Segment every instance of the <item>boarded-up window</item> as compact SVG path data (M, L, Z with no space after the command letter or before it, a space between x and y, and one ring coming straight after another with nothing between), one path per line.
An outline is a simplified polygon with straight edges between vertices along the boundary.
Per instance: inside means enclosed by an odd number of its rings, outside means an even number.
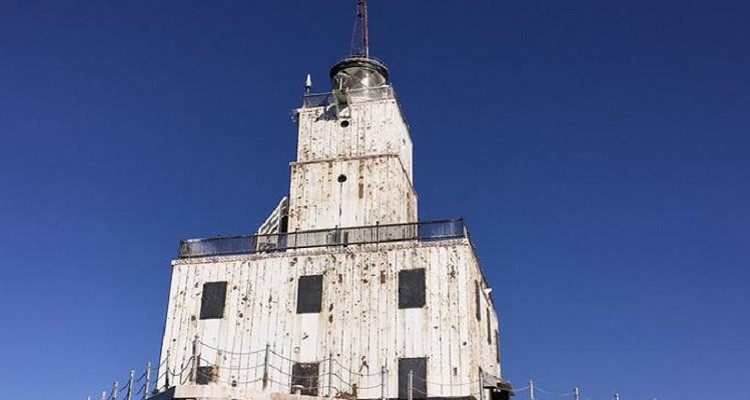
M204 283L201 300L200 319L219 319L223 318L226 298L226 292L227 284L226 280L221 282L212 282Z
M399 276L398 301L400 309L411 308L422 308L425 304L425 269L419 269L403 270L399 272Z
M319 363L294 363L292 369L291 393L293 394L299 391L301 395L318 396L318 387Z
M321 311L322 303L322 275L311 275L309 276L301 276L298 281L297 302L297 314L312 313L318 313Z
M495 337L496 353L496 357L499 364L501 358L500 345L500 341L499 332L496 328L495 333Z
M206 385L210 383L216 382L218 379L218 367L214 366L200 366L197 368L196 381L197 385Z
M481 321L481 299L480 286L479 282L475 280L475 311L476 309L475 315L477 320Z
M407 399L409 391L409 372L412 371L412 399L427 399L427 384L426 386L427 377L426 358L400 358L398 365L398 394L400 399Z
M492 330L490 316L490 312L489 308L486 309L487 325L487 338L488 344L492 345Z

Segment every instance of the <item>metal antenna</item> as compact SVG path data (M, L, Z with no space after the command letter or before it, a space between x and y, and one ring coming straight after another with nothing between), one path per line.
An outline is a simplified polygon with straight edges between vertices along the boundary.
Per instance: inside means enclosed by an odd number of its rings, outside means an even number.
M365 0L358 0L357 5L357 12L353 30L351 46L351 56L369 58L369 48L368 25L367 6Z
M309 95L311 91L312 85L311 75L309 74L307 74L305 84L305 94L308 95Z

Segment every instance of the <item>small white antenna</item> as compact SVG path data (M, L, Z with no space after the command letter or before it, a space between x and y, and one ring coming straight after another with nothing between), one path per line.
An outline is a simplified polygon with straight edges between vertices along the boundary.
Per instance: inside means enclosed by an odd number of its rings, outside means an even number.
M305 84L305 93L309 95L312 87L312 83L311 76L310 74L307 74Z

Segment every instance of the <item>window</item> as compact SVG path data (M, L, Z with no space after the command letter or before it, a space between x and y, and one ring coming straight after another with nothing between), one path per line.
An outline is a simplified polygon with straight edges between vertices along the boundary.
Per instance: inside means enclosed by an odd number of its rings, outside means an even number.
M299 389L300 394L310 396L318 396L318 387L319 363L294 363L292 369L291 393L293 394Z
M298 281L297 302L297 314L314 313L320 313L322 306L322 275L311 275L307 276L301 276Z
M400 309L411 308L422 308L425 304L425 268L419 269L403 270L399 272L398 302Z
M480 286L479 282L475 280L475 308L476 310L475 315L477 320L481 322L481 299Z
M426 380L427 382L426 358L400 358L398 365L398 398L407 400L409 388L409 372L411 371L413 375L412 382L412 399L427 399L427 393Z
M487 338L488 344L492 345L492 330L490 316L490 312L489 308L486 309L487 325Z
M501 360L500 343L500 339L499 332L496 328L495 333L496 355L496 357L499 364Z
M210 383L216 382L218 377L218 367L214 366L199 366L197 369L196 380L196 384L201 385L207 385Z
M212 282L204 283L201 300L200 319L219 319L223 318L226 298L226 292L227 284L226 280L221 282Z

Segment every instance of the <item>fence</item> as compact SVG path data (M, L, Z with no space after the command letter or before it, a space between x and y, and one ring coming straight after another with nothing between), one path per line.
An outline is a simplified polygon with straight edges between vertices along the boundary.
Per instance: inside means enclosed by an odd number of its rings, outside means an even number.
M345 96L349 102L353 102L384 99L395 98L395 92L392 86L385 85L377 87L349 90L343 93L335 92L310 94L303 96L303 108L307 108L325 106L336 103L337 99L336 95Z
M303 362L289 358L267 345L265 348L246 352L237 352L218 349L202 342L196 337L191 357L178 368L172 368L167 376L173 379L170 383L159 381L161 387L167 387L174 384L212 384L249 389L335 398L391 398L394 375L389 375L388 369L383 367L357 371L342 363L331 354L319 360L307 360ZM426 398L428 391L451 397L465 396L471 393L479 393L480 377L462 379L454 378L454 382L448 383L428 381L425 377L410 373L410 380L414 383L408 386L407 391L415 399Z
M176 385L217 385L247 389L334 398L355 399L359 397L387 399L391 393L389 379L393 378L385 367L372 371L357 371L342 363L332 355L319 360L301 362L287 357L267 345L265 348L246 352L235 352L219 349L201 342L197 336L193 342L192 353L188 359L178 364L167 353L158 368L158 375L153 382L151 363L147 364L145 372L137 378L132 370L126 384L113 383L111 390L102 392L101 400L143 400ZM431 381L410 371L408 376L407 399L426 399L428 391L455 396L478 392L481 378L469 378L457 383L440 383Z
M402 224L381 225L292 232L276 234L205 238L184 240L180 242L179 257L183 258L281 251L304 248L335 246L344 246L366 244L417 240L424 242L467 237L468 233L463 219L453 219L451 220L430 221Z
M109 391L102 391L100 400L144 400L173 386L186 384L203 385L221 385L265 391L296 393L321 397L350 399L365 398L389 399L393 392L389 387L389 371L384 367L374 372L362 373L344 365L331 355L323 359L311 362L300 362L284 356L267 345L264 349L245 352L233 352L216 348L202 342L196 337L193 342L192 355L178 366L171 361L169 352L157 368L159 372L155 381L151 380L153 369L148 362L144 371L137 379L131 370L126 384L122 385L115 381ZM463 382L449 383L432 381L409 370L405 394L398 397L406 400L423 399L430 397L451 397L466 396L469 392L473 396L488 387L481 372L477 377L468 377ZM503 381L504 390L516 395L528 390L528 400L541 400L541 397L577 400L593 400L582 394L578 386L567 392L544 390L533 381L522 387L511 389L509 384ZM244 366L232 365L231 359L247 357L254 361ZM611 399L620 400L620 394L615 392ZM86 400L94 400L91 395ZM304 367L312 365L316 368Z

